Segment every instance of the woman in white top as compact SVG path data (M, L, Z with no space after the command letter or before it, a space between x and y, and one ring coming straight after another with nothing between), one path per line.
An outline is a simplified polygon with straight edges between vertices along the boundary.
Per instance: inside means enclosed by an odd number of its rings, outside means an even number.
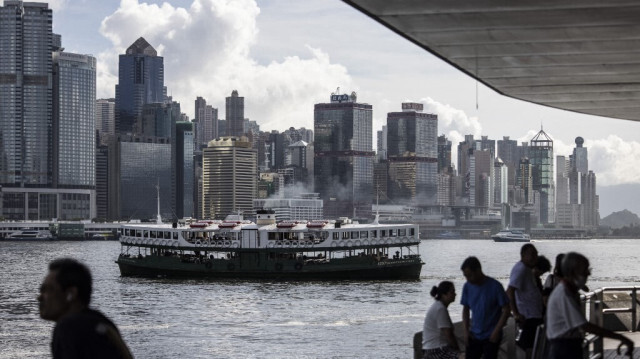
M427 311L423 327L422 339L423 359L451 359L458 358L459 347L453 332L453 325L448 312L447 308L455 299L456 295L453 283L449 281L443 281L438 286L434 286L429 294L436 299L431 307Z

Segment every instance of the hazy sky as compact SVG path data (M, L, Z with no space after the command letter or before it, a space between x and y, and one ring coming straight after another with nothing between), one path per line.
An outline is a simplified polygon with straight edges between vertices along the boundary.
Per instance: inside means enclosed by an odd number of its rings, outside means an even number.
M486 135L496 140L506 136L526 142L542 127L554 139L555 155L570 155L576 136L582 136L589 151L590 168L596 172L599 186L640 183L640 123L577 114L548 108L504 97L481 85L476 96L477 82L338 0L277 0L263 1L241 0L174 0L165 2L129 0L52 0L54 32L60 33L66 51L92 54L98 58L98 97L113 97L117 76L118 56L140 36L145 37L165 59L165 83L169 92L192 119L195 96L202 96L219 111L219 116L224 119L224 99L236 88L245 99L245 116L259 123L263 130L283 130L292 126L313 128L313 103L328 102L330 94L339 88L342 93L358 92L358 101L373 104L374 134L386 121L386 112L399 111L402 101L424 102L426 110L439 114L439 133L447 135L455 145L467 134Z

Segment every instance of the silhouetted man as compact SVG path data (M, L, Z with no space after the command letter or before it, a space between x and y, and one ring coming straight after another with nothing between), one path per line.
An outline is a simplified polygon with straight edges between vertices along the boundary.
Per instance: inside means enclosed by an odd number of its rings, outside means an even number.
M65 258L55 260L49 264L49 272L40 287L40 293L38 297L40 316L44 319L56 322L51 343L52 354L54 359L96 358L133 358L122 338L115 324L98 311L89 308L92 289L92 279L89 269L83 264L73 259Z

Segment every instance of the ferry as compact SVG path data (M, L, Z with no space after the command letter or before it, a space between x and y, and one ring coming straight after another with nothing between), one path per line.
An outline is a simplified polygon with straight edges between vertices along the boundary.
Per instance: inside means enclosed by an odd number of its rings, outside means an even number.
M522 231L520 230L516 230L504 229L492 236L492 239L496 242L530 242L530 236Z
M381 224L376 220L369 224L361 224L344 217L337 220L283 221L276 223L274 211L262 210L257 213L256 223L239 219L220 221L203 221L186 224L124 224L120 230L121 253L116 261L119 267L121 276L256 279L283 280L418 280L423 263L419 254L419 226L410 224Z
M19 230L14 232L10 234L4 238L5 240L16 241L38 241L53 240L55 239L51 232L47 230L28 229Z

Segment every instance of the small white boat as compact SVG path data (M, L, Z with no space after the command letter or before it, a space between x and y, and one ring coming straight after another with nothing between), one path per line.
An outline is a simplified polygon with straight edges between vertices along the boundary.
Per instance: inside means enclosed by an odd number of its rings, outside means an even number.
M516 230L504 229L497 233L492 236L492 239L496 242L530 242L530 236L522 231L520 230Z
M45 230L23 229L12 233L4 239L6 240L19 241L38 241L53 240L55 239L49 230Z

